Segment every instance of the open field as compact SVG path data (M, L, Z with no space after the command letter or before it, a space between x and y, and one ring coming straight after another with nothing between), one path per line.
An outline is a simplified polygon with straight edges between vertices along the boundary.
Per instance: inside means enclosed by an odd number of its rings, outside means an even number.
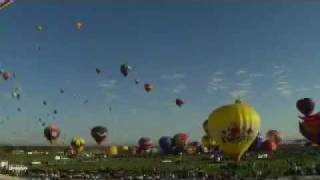
M58 151L63 151L63 148L55 147L57 148L38 147L28 148L41 150L42 149L51 152L47 155L35 154L31 155L23 154L12 154L9 147L0 149L0 159L9 161L10 163L23 164L29 167L30 172L62 171L71 172L97 172L120 173L128 175L152 174L156 173L165 176L171 173L180 174L182 177L184 173L190 174L195 172L208 174L210 176L225 176L248 177L275 177L297 175L316 175L320 174L320 150L316 147L304 147L296 145L283 145L278 151L270 156L266 159L257 159L257 153L251 153L246 155L240 163L235 163L224 158L221 162L215 162L206 155L184 155L180 156L170 155L131 156L115 157L96 157L92 155L89 157L80 157L69 159L56 161L54 158ZM87 151L88 154L93 154L89 152L99 152L94 148L89 148ZM34 161L38 161L42 163L41 165L30 165ZM171 160L171 163L164 163L163 160Z

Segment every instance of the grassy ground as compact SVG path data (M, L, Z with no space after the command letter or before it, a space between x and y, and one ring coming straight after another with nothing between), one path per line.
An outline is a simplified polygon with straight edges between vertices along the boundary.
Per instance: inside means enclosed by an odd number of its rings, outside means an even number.
M207 155L189 156L185 155L181 156L161 156L161 155L145 157L119 157L95 159L91 158L76 158L67 160L55 161L54 159L55 153L51 153L48 155L14 155L6 151L0 151L0 160L7 160L10 162L28 165L31 169L40 170L52 169L59 170L83 170L88 171L111 170L117 171L122 170L134 174L150 172L156 169L161 172L175 172L183 170L190 170L201 169L210 174L217 175L227 173L235 173L242 177L253 177L260 173L261 176L274 177L297 174L296 175L312 174L316 170L320 171L320 149L315 147L284 146L267 159L257 159L257 154L249 154L243 158L239 164L228 160L224 160L219 163L214 163ZM31 161L38 161L45 162L44 164L37 166L30 166ZM173 163L166 163L160 162L165 159L171 159Z

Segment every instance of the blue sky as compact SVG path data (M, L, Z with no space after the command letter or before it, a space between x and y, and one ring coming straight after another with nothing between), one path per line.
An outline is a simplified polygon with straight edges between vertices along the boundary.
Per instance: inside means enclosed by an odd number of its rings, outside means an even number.
M295 105L296 100L303 97L312 97L319 103L320 80L318 78L320 51L320 25L318 21L320 14L320 2L312 1L229 1L142 1L62 0L17 0L11 6L0 11L0 30L1 68L17 72L17 78L11 81L1 81L0 125L0 142L12 144L47 144L42 134L43 130L37 120L38 116L50 123L57 123L63 131L60 143L66 143L75 135L83 136L89 143L93 143L89 129L97 124L107 126L110 132L110 143L135 143L140 136L148 136L156 140L163 135L173 135L178 132L188 132L193 140L199 140L204 133L201 128L203 120L218 106L233 102L235 98L240 97L253 105L262 116L262 133L271 128L281 130L286 138L299 138L297 112ZM128 78L121 77L119 66L123 63L129 63L134 69ZM148 94L143 91L143 85L135 86L134 78L140 79L142 83L149 82L155 86L155 90ZM10 93L16 86L22 90L22 101L12 99ZM184 108L177 108L174 103L176 97L186 100ZM45 117L55 109L60 113L54 118ZM74 25L79 21L85 23L79 32ZM45 28L42 32L36 32L35 27L40 24ZM100 76L95 74L95 67L101 68L103 72ZM42 100L47 100L48 106L42 107ZM60 88L66 89L64 94L59 93ZM21 107L22 112L16 112L17 107ZM108 111L108 106L112 106L112 112ZM89 104L82 104L88 98Z

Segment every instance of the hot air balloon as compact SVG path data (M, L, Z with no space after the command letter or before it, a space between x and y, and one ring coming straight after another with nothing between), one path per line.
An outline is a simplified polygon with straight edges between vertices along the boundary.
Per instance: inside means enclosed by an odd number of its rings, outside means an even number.
M175 147L179 148L183 148L187 145L189 140L189 136L185 133L179 133L175 135L173 139L174 139L174 141Z
M153 90L153 86L151 84L147 83L145 85L144 83L144 88L146 92L149 92Z
M83 138L79 137L74 137L71 141L70 143L71 147L75 150L77 154L81 153L84 149L85 144L85 140Z
M101 73L101 69L97 68L96 69L95 71L97 72L95 73L99 75Z
M45 106L47 105L47 101L44 100L42 104Z
M140 138L138 142L139 146L139 150L145 152L145 151L149 151L153 146L152 141L150 138L146 137L141 137L143 138Z
M120 71L124 77L127 77L132 68L128 65L126 64L122 64L120 67Z
M64 150L65 155L69 156L73 156L77 154L76 153L75 149L71 146L70 146Z
M114 156L118 155L118 147L115 145L113 145L107 148L107 154L110 156Z
M250 146L249 150L251 151L255 151L260 149L264 141L264 138L263 137L259 132L257 136L251 145Z
M177 98L176 100L176 104L179 108L180 107L184 104L184 101L181 99Z
M210 149L216 146L216 143L210 136L206 135L202 137L201 141L203 146L208 148L209 149Z
M107 138L107 135L108 131L106 127L101 126L97 126L91 129L91 135L94 139L99 145Z
M43 27L42 25L38 25L37 24L36 29L38 32L42 32L44 28Z
M172 150L174 144L173 139L172 137L164 136L160 138L159 141L159 145L163 152L166 153L170 153Z
M205 134L208 134L208 120L205 120L203 123L202 128L203 126L203 130L207 133Z
M21 96L19 90L19 88L15 88L12 92L12 97L18 99L16 100L20 100Z
M78 21L77 23L76 21L76 26L77 30L81 30L82 26L83 26L83 22Z
M263 151L265 151L269 153L273 153L272 152L277 150L277 144L273 141L268 139L266 140L265 140L261 146Z
M224 152L225 155L229 156L232 160L240 161L241 157L248 149L251 144L255 139L257 135L260 128L260 116L253 107L237 99L234 104L226 105L218 108L213 111L210 115L208 119L208 128L210 136L216 141L219 146Z
M1 10L7 7L13 3L15 1L11 0L0 0L0 10Z
M63 93L65 92L63 88L59 88L61 89L59 90L61 94L65 94Z
M314 115L312 120L305 121L301 122L299 122L299 130L302 135L313 143L320 145L320 114L315 114L317 115Z
M298 100L296 104L297 109L303 114L306 116L307 116L311 115L314 109L315 105L314 101L310 98L305 98Z
M129 146L125 145L123 145L122 147L121 145L120 153L123 154L128 154L129 152Z
M276 130L269 130L266 135L266 139L268 139L274 142L278 145L282 142L282 136L280 132Z
M4 80L8 80L15 77L15 73L13 73L5 71L1 71L0 74Z
M52 144L52 143L56 142L60 135L60 131L59 127L58 127L55 125L50 125L44 129L44 135L48 141Z
M136 79L135 82L136 86L137 85L141 82L140 81Z

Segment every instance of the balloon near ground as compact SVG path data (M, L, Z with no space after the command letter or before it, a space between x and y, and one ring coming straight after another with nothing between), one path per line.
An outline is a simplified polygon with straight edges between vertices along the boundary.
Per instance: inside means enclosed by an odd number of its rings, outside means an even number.
M281 133L277 130L269 130L266 135L266 139L270 140L277 144L278 146L282 141L282 137Z
M85 143L86 143L84 139L80 137L74 137L71 141L70 143L71 147L75 150L77 154L81 153L84 149Z
M153 143L151 139L147 137L141 137L138 142L140 152L141 151L146 151L150 150L153 146Z
M299 130L301 134L302 135L307 139L311 141L312 143L317 144L319 145L320 143L320 113L317 113L312 115L315 105L314 101L310 98L305 98L298 100L296 104L297 109L303 114L306 115L303 117L299 116L299 117L302 121L299 122Z
M189 137L188 134L184 133L179 133L175 135L174 138L174 143L177 148L183 148L187 145L189 141Z
M260 116L256 110L251 106L237 99L234 104L226 105L218 108L213 111L210 115L208 119L208 127L209 133L223 151L227 155L233 160L240 161L241 157L248 149L251 144L255 139L259 131L261 121Z
M309 140L314 143L320 145L320 121L305 121L303 122L299 122L299 130L302 135Z
M260 150L262 145L264 141L264 138L259 132L254 141L250 146L249 150L251 151L255 151Z
M213 139L213 138L207 135L206 135L202 137L201 141L203 146L209 149L214 147L215 145L216 147L216 143Z
M263 151L268 152L266 153L271 153L277 150L278 147L276 143L273 141L269 139L265 140L261 146Z
M203 129L207 135L208 133L208 120L205 120L202 125Z
M159 145L162 151L167 154L168 153L172 152L173 147L174 145L174 141L172 137L166 136L162 136L159 140Z
M113 145L107 148L107 155L110 156L114 156L118 155L119 151L118 152L118 147L115 145Z

